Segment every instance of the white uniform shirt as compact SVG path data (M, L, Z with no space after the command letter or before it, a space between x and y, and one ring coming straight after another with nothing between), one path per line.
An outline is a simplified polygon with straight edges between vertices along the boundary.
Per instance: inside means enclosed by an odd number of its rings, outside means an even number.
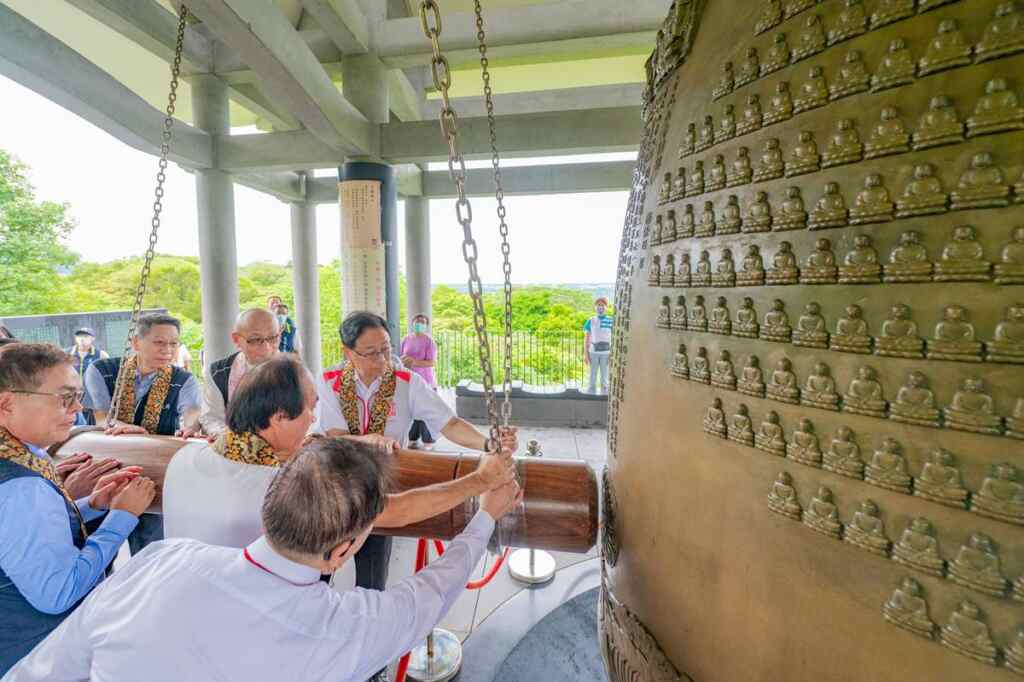
M213 435L219 435L227 430L226 419L226 405L223 395L213 379L209 364L204 368L204 382L202 396L202 410L199 421L206 434ZM238 352L229 370L228 389L228 400L233 396L233 391L244 376L253 367L248 362L243 352Z
M408 436L413 420L423 420L432 434L440 434L442 430L455 415L451 409L437 393L418 375L403 369L396 369L396 386L391 413L386 423L384 435L396 440L404 447L408 445ZM338 396L334 392L333 385L338 379L333 375L340 369L340 365L328 369L317 378L317 390L319 399L317 431L324 432L333 428L349 431ZM368 423L368 408L380 386L380 378L367 387L356 374L356 384L359 414L362 421L361 430L365 434Z
M188 538L211 544L243 548L262 535L261 512L266 491L279 470L278 468L242 463L225 458L206 443L194 443L181 448L173 457L167 467L163 487L163 510L164 534L165 538Z
M361 682L420 642L459 597L494 528L493 518L481 510L441 557L424 570L382 592L360 589L338 593L319 580L319 571L278 556L262 537L247 548L250 560L238 549L211 546L188 540L176 539L154 543L101 584L68 619L4 676L2 682L179 682L186 680L325 682Z

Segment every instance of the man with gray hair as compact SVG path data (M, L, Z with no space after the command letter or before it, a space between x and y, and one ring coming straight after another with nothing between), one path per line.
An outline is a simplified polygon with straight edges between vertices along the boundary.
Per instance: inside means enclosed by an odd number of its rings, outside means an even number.
M237 318L231 333L231 339L237 349L235 353L212 363L206 368L202 399L202 412L199 420L203 433L211 437L218 437L227 430L225 413L227 404L244 376L249 370L262 364L277 354L281 331L276 316L270 311L258 307L242 311ZM187 431L186 436L194 434Z
M265 535L241 550L181 539L156 543L99 587L76 612L3 678L3 682L114 680L172 681L209 679L361 681L420 642L453 605L483 553L496 521L513 508L522 496L514 481L481 496L477 514L439 560L381 593L357 588L340 594L319 580L321 574L335 571L359 550L385 506L390 466L370 445L349 439L319 439L302 448L277 475L263 502L262 519Z

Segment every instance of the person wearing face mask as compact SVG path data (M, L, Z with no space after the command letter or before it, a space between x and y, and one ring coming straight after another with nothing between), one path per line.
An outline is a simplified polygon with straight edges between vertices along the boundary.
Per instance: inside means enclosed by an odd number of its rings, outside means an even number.
M437 352L436 344L428 332L429 320L425 314L418 314L413 319L412 332L403 339L400 346L400 360L404 367L421 376L427 385L435 391L437 386L434 371ZM428 450L432 449L435 440L425 422L417 419L413 421L409 436L409 448L417 449L422 438L423 449Z
M237 318L231 333L231 338L238 351L209 365L205 375L202 412L199 421L203 433L212 438L219 436L227 430L225 413L226 407L242 379L247 372L267 361L278 353L281 331L277 316L265 309L253 308L242 311ZM196 435L190 432L182 435Z
M271 295L267 300L267 309L277 317L279 326L281 330L281 337L279 347L280 352L293 352L297 353L301 351L301 344L296 324L293 319L289 317L289 309L280 296L276 295Z

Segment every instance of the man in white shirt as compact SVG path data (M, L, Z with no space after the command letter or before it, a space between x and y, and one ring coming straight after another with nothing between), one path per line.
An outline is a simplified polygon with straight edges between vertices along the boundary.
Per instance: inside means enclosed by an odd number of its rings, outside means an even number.
M367 445L348 439L317 439L298 453L279 473L262 504L262 521L267 534L242 550L211 546L189 540L169 540L154 544L94 591L81 607L5 676L2 682L92 682L211 680L361 681L420 641L449 610L484 551L496 520L516 505L521 495L515 482L481 496L480 509L439 560L384 592L356 589L339 594L318 579L321 574L335 571L359 550L386 504L387 469Z
M413 420L422 420L433 435L439 433L458 445L473 450L513 454L518 446L516 427L504 429L497 444L468 422L456 416L444 401L420 376L405 369L396 368L391 361L392 349L386 320L370 311L356 311L345 317L339 330L346 362L327 369L318 379L319 411L318 430L332 436L350 435L358 437L382 438L406 446ZM356 559L356 586L373 589L384 589L391 550L391 537L371 536Z
M163 487L164 536L189 538L212 544L243 548L262 535L260 511L265 493L282 466L298 451L313 420L317 398L311 375L292 354L281 354L249 371L229 402L226 431L215 444L193 443L178 451L167 466ZM377 527L400 527L437 515L472 497L505 484L514 479L514 461L509 453L485 456L476 471L456 480L387 496L385 510L374 520Z
M202 401L202 411L199 421L206 436L215 437L220 435L227 429L225 414L227 404L241 380L250 369L263 363L277 354L280 337L280 328L274 314L264 309L255 308L242 311L237 318L231 333L231 338L238 351L210 364L205 368Z

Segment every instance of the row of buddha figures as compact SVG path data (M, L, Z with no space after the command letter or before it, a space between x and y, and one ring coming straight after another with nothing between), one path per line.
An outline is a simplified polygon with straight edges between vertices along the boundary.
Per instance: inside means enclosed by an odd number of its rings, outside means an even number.
M779 81L766 97L761 93L748 93L740 113L737 104L726 103L717 124L712 114L705 114L701 123L689 122L677 152L680 159L709 150L728 141L788 120L802 113L868 90L883 90L912 83L914 77L913 64L903 78L891 78L891 74L869 76L860 50L853 50L845 57L836 75L830 78L821 65L812 66L802 81ZM961 142L966 138L1020 129L1019 120L1020 99L1012 82L1004 77L994 77L987 81L964 121L951 96L941 91L931 93L928 108L921 116L912 134L898 108L887 106L881 109L878 123L872 126L869 138L861 151L862 158L873 158ZM831 154L831 165L839 165L860 159L841 160L843 156L838 150ZM890 47L890 58L893 50L906 52L905 42L897 39ZM852 146L850 132L843 146Z
M850 22L857 23L862 13L867 20L867 26L871 31L895 22L959 1L960 0L878 0L870 14L864 8L856 9L860 2L847 3L842 23L846 24ZM802 13L815 7L825 0L764 0L755 25L755 34L761 34Z
M916 517L910 521L895 543L889 538L878 505L871 499L862 501L848 523L842 523L831 489L823 486L807 505L801 505L788 472L781 472L769 491L768 502L770 510L794 520L801 521L812 529L830 537L843 540L880 557L891 559L908 567L936 577L944 577L954 583L993 597L1023 599L1024 575L1012 583L1004 575L996 543L986 534L977 531L968 537L953 559L947 560L942 557L933 524L925 517Z
M806 380L801 384L788 358L780 358L766 378L757 355L750 355L738 374L729 351L723 349L713 362L706 348L701 345L691 359L685 344L679 344L670 371L674 377L783 403L867 416L915 425L1024 439L1024 397L1017 398L1011 415L1005 418L999 414L983 380L975 377L963 379L948 406L940 408L927 376L916 369L908 373L894 400L887 399L875 369L866 365L858 367L845 392L840 395L835 377L826 363L818 362Z
M953 229L937 260L933 261L917 230L904 231L884 262L880 258L871 237L865 234L854 235L852 247L839 259L835 256L830 239L817 238L813 251L800 262L789 241L781 241L767 269L759 245L749 244L738 268L731 248L722 248L717 263L712 263L710 250L702 250L696 264L691 263L691 253L653 255L648 266L648 284L653 287L677 288L704 287L724 288L802 284L850 284L952 282L983 282L993 280L998 284L1024 284L1024 226L1013 228L995 263L989 260L973 226L958 226ZM659 215L652 234L652 240L657 237L662 226ZM674 219L670 212L669 230Z
M803 21L796 43L792 44L786 32L776 33L762 60L756 47L749 48L742 63L736 68L731 61L723 64L723 74L712 96L717 98L797 62L823 52L827 48L914 14L914 0L898 0L882 1L877 11L869 16L862 0L846 0L844 9L826 24L820 14L812 14ZM1024 15L1012 0L997 4L991 20L976 41L965 36L957 19L949 18L939 21L920 58L915 60L903 37L894 41L877 71L884 78L914 78L1007 56L1024 50Z
M825 196L837 195L828 206L819 203L819 210L841 211L841 215L828 214L811 222L823 227L838 227L848 224L868 224L921 215L931 215L952 210L1004 207L1013 202L1024 203L1024 172L1015 182L996 161L992 152L978 152L959 173L956 186L947 190L934 165L926 162L915 165L912 175L895 198L879 173L868 174L854 196L854 203L848 206L836 181L825 182ZM708 171L703 161L697 160L692 170L680 166L675 176L665 172L659 190L659 204L662 205L730 187L813 173L825 168L857 160L864 155L880 152L882 148L871 146L882 141L876 138L865 144L861 143L853 119L843 119L823 155L820 151L814 135L811 131L802 131L787 160L777 137L767 140L757 168L753 168L749 148L740 147L729 171L723 154L716 155ZM768 231L773 224L771 207L767 194L759 193L752 206L742 215L750 220L749 231ZM902 132L886 140L885 153L899 153L909 150L912 137L899 123ZM808 221L805 212L801 221L797 215L792 216L792 225L781 217L775 229L803 229ZM883 111L883 117L897 111L893 106ZM1021 129L1024 129L1024 107L1020 107Z
M854 431L846 425L839 426L826 449L811 420L803 418L788 439L777 411L769 411L756 431L748 407L741 403L732 417L725 414L720 398L715 398L703 417L703 430L709 434L791 460L803 465L823 469L842 476L864 481L881 488L914 496L953 508L968 509L980 515L1013 524L1024 525L1024 484L1016 467L1008 462L993 466L979 489L972 492L965 488L954 455L945 449L939 448L931 452L918 475L911 475L902 447L897 439L885 437L866 463Z
M993 639L985 617L979 606L970 600L961 601L949 618L947 624L940 628L931 618L927 601L921 584L912 577L906 576L881 608L886 621L912 633L933 641L937 639L943 646L979 662L995 666L1000 664L1019 675L1024 675L1024 624L1019 627L1010 646L1000 651Z
M878 337L872 335L862 309L858 304L849 304L830 332L818 302L808 302L794 327L781 299L774 299L771 308L759 323L753 299L745 297L734 317L730 312L727 299L720 295L709 313L702 295L694 296L690 302L681 294L673 306L669 296L663 296L656 321L658 328L736 336L791 344L806 348L829 349L842 352L917 359L1024 364L1024 303L1012 304L1005 309L1002 320L996 324L991 340L981 341L965 307L958 305L945 306L930 338L921 338L910 307L902 302L891 305Z
M813 132L803 130L787 155L779 138L766 139L755 168L749 147L739 147L728 167L725 155L717 154L706 169L704 160L695 161L692 170L679 166L675 176L665 172L659 190L659 203L664 204L728 188L814 173L824 169L869 159L958 142L964 139L964 127L947 97L935 97L918 130L912 133L904 125L896 107L886 107L868 142L863 142L854 119L840 119L824 150L820 148ZM856 194L849 218L853 224L880 222L893 219L894 214L925 215L960 209L1007 206L1015 189L1019 202L1023 193L1020 180L1015 185L990 152L978 152L959 174L956 187L948 193L931 163L919 163L895 202L881 175L869 174ZM1004 125L1024 130L1024 106L1013 92L1014 119L1004 118ZM919 197L927 197L931 202L921 206ZM935 123L941 115L945 120L941 126Z

